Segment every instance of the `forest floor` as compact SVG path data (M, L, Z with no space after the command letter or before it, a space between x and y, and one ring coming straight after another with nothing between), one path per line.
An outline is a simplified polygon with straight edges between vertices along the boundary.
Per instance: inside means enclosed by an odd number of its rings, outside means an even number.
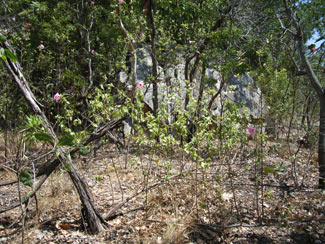
M37 202L33 199L29 206L25 222L24 243L159 243L196 243L309 243L320 244L325 243L325 192L317 189L317 167L315 151L301 147L297 154L297 145L292 144L290 150L286 143L268 142L263 149L264 157L256 157L256 143L251 141L248 145L226 155L215 155L207 167L202 167L196 162L180 152L168 152L136 146L130 148L126 165L126 153L118 151L114 145L105 145L96 155L82 156L74 161L79 171L89 184L96 205L104 217L123 200L125 204L107 219L109 228L97 235L89 235L82 225L78 195L71 182L68 173L62 168L55 171L44 184L37 195ZM21 207L0 214L0 243L21 243L22 236ZM18 198L17 184L0 187L0 207L10 205L10 202ZM0 174L0 184L16 179L16 175L7 169L1 169ZM30 187L22 187L25 193L29 191Z

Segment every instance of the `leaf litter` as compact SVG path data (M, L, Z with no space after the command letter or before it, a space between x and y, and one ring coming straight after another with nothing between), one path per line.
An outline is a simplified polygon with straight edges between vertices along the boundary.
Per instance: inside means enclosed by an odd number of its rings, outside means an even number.
M30 204L27 212L24 243L191 243L325 243L325 192L317 189L317 166L310 158L310 150L304 148L297 157L294 164L288 155L266 150L262 166L253 156L254 146L250 145L235 156L230 163L229 157L219 155L212 159L209 168L199 168L194 160L181 154L169 155L159 149L146 153L146 149L141 150L135 145L129 156L127 167L125 169L125 153L121 153L112 145L107 145L95 156L81 156L75 163L89 185L97 208L105 217L115 206L117 210L106 216L109 228L97 235L89 235L83 227L78 196L64 169L57 170L47 181L37 195L38 204L37 209L34 199ZM0 243L19 243L21 238L20 208L0 214ZM0 201L2 207L18 199L17 186L0 186ZM6 182L16 177L5 170L0 172L0 182ZM24 194L28 192L28 186L22 186Z

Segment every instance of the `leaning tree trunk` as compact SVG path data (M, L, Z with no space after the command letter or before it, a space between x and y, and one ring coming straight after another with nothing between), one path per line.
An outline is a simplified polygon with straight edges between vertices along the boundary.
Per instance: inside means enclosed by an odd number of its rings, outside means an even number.
M107 225L105 221L96 209L93 202L89 188L87 184L81 177L72 163L71 159L65 151L63 147L58 146L57 149L59 153L58 155L59 161L68 165L68 171L71 179L78 192L82 205L82 216L88 230L92 234L100 233L103 229L103 224ZM23 74L21 70L20 64L11 60L8 57L5 63L9 71L13 76L15 81L19 87L25 98L32 108L37 115L44 121L43 125L46 129L48 134L52 136L56 146L58 139L53 129L44 113L41 109ZM13 49L7 41L4 43L6 48L10 50L14 53Z
M69 166L71 167L71 170L69 170L69 175L72 181L78 192L81 201L82 207L81 211L82 213L83 221L88 225L84 227L87 228L90 232L92 234L96 234L100 232L104 229L103 224L107 225L105 221L96 208L95 208L93 199L92 198L88 185L81 177L78 173L72 162L69 162Z
M295 14L290 8L287 0L282 0L286 11L287 16L291 21L296 31L294 34L297 44L299 55L301 60L302 66L305 70L307 76L311 85L312 85L316 92L318 96L320 104L320 113L319 136L318 157L319 171L319 189L325 189L325 184L324 180L325 174L325 90L322 84L318 78L312 67L311 63L310 63L305 51L305 46L304 35L301 23L301 21L297 19ZM284 27L283 23L280 24Z

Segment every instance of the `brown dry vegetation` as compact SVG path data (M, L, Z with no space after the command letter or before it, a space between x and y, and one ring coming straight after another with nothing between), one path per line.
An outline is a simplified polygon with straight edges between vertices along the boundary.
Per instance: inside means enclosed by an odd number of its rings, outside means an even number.
M91 188L95 202L105 217L118 203L127 202L107 219L110 227L102 233L94 236L88 235L82 224L78 195L74 189L66 171L62 167L51 175L37 195L37 209L34 198L29 205L25 224L24 243L183 243L325 243L325 193L317 189L317 167L314 149L301 148L295 158L293 158L298 145L282 142L275 147L273 142L269 142L259 149L266 156L258 163L255 154L257 147L256 142L251 141L246 146L214 156L208 167L202 168L193 160L181 152L167 153L161 150L133 145L130 149L127 168L125 168L125 154L118 151L114 145L105 145L95 156L81 157L74 161ZM17 208L0 215L0 243L21 243L21 209ZM0 205L5 206L18 197L17 184L0 187ZM4 168L0 173L0 183L15 179L17 175ZM277 165L283 165L280 171L270 173L264 170ZM26 194L31 188L21 186Z

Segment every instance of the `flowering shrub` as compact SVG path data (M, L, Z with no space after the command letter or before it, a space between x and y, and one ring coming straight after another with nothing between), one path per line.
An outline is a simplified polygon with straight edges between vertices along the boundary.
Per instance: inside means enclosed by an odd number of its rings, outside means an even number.
M251 127L248 128L248 132L250 135L254 135L255 133L255 128Z
M56 100L57 103L60 99L60 96L62 96L58 93L56 93L53 98L55 99L53 100Z
M141 87L142 89L144 85L142 81L141 81L137 83L137 88L141 89Z

